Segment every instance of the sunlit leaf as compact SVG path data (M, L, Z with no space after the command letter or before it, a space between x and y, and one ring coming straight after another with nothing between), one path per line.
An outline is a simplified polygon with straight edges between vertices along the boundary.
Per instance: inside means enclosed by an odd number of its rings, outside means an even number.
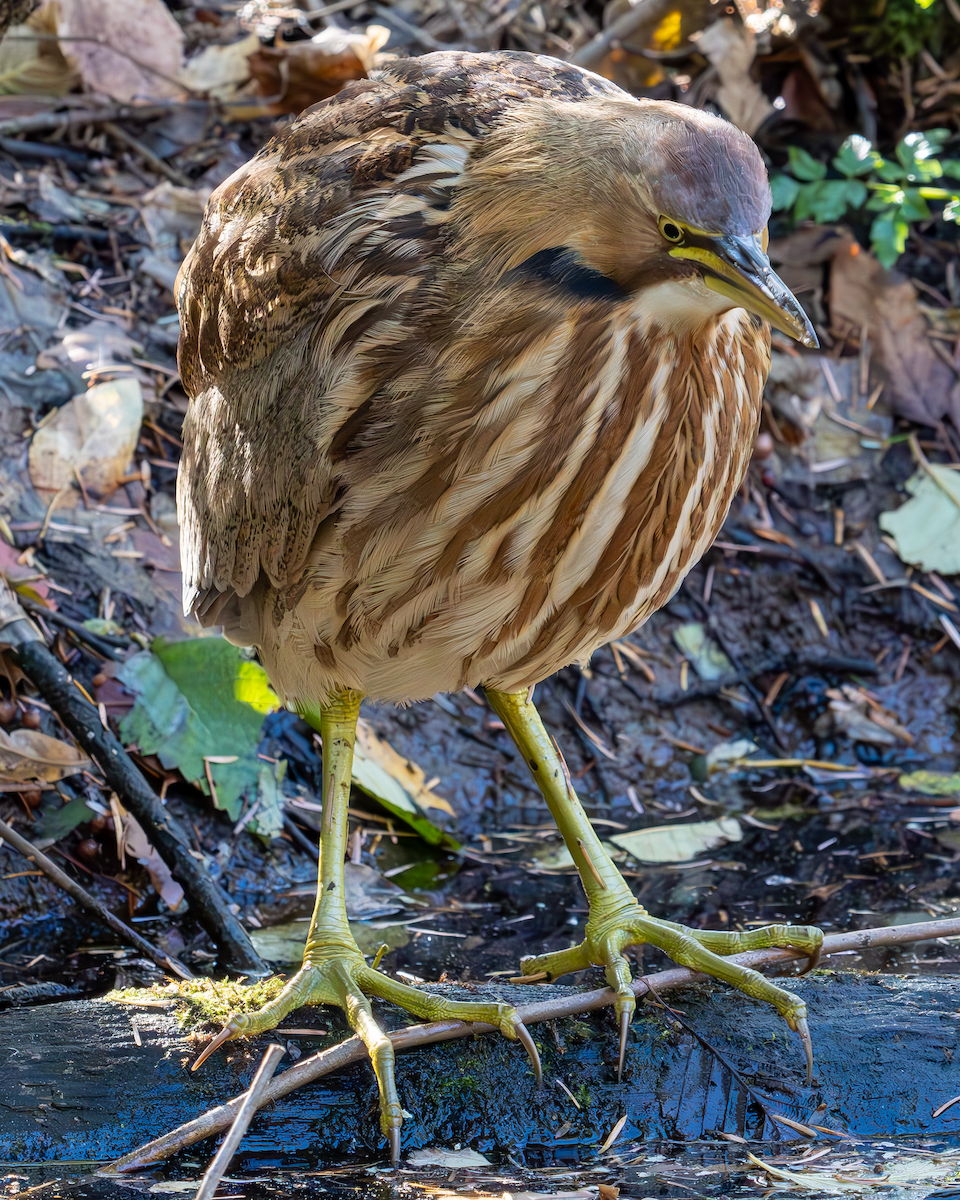
M865 175L880 164L882 160L866 138L860 135L853 135L845 140L833 161L834 168L848 178Z

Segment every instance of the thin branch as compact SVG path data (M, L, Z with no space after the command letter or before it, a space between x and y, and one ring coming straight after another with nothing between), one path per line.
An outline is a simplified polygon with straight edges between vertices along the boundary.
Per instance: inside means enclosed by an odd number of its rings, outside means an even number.
M127 1172L147 1167L229 1127L243 1101L242 1095L142 1146L104 1168L104 1173ZM847 932L825 936L822 954L909 943L941 937L960 937L960 918ZM340 1068L365 1059L367 1051L358 1037L354 1036L339 1044L302 1060L272 1080L264 1092L262 1103L266 1105ZM616 993L606 988L585 992L572 991L569 995L518 1008L518 1015L525 1025L560 1019L615 1005ZM387 1034L396 1051L492 1032L496 1028L490 1024L449 1020L423 1025L415 1025ZM638 997L654 990L660 992L707 981L709 977L686 968L676 968L653 975L633 983L633 991ZM772 949L729 956L728 961L755 969L808 957L796 951Z
M238 973L263 977L270 973L256 952L245 929L229 908L229 901L202 864L190 851L188 838L172 814L165 809L148 782L128 756L121 742L101 722L98 708L84 697L66 668L51 653L10 590L0 586L0 628L4 641L13 647L20 667L85 751L94 757L109 784L136 818L183 888L195 916L216 944L225 967Z
M39 113L24 117L0 121L0 136L8 137L22 133L49 131L64 127L125 120L148 121L166 116L171 110L182 106L182 101L147 105L114 105L97 109L72 109L67 111Z
M609 27L599 33L573 55L571 61L579 66L589 68L595 67L616 44L634 35L646 25L656 25L671 9L676 7L674 0L638 0L635 4L613 21Z
M195 1200L213 1200L215 1192L256 1112L262 1103L262 1095L271 1078L280 1059L285 1054L285 1046L273 1042L267 1048L251 1084L244 1096L234 1121L225 1139L207 1169L196 1194Z
M80 904L94 913L124 941L148 957L165 971L184 979L191 979L195 976L184 964L174 957L163 952L113 914L108 908L65 873L33 844L4 822L0 820L0 843L7 842L30 862L34 863L55 883Z

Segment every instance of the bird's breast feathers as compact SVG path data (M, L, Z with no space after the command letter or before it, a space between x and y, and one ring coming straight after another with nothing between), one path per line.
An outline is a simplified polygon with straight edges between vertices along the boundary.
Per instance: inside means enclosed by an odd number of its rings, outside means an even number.
M665 601L716 534L749 458L767 365L767 332L741 309L693 322L666 283L633 293L568 250L561 226L552 243L501 269L458 239L458 193L485 136L519 105L534 99L576 104L623 94L590 73L534 56L438 55L396 64L383 79L352 86L296 122L214 195L200 236L180 275L181 371L191 402L179 488L185 580L192 603L237 639L258 645L275 685L291 703L349 685L384 700L408 700L486 680L504 689L530 683L628 630ZM515 213L519 239L528 214Z

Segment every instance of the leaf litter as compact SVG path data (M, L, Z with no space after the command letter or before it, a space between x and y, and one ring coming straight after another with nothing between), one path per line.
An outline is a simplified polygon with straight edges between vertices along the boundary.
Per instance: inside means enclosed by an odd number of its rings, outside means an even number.
M795 913L781 891L763 891L734 870L740 858L769 853L772 821L796 832L806 851L767 879L803 877L809 887L837 887L831 866L864 876L862 907L903 905L893 881L927 880L911 895L946 911L955 899L932 861L951 854L947 815L917 802L955 797L956 743L944 717L951 711L949 627L940 622L957 596L949 556L952 529L911 510L899 418L919 420L929 457L949 460L957 417L957 372L948 360L959 329L947 270L928 267L943 230L915 227L899 274L886 274L858 239L824 226L789 233L821 247L800 256L801 294L830 353L799 360L778 344L755 466L723 541L664 612L618 656L602 650L584 674L573 670L542 686L543 704L592 814L619 827L616 837L680 835L747 810L739 840L707 850L727 873L677 857L634 875L657 914L754 922ZM35 165L25 152L2 182L7 220L86 226L68 238L11 232L0 296L10 337L0 375L9 395L38 417L92 387L126 376L140 384L146 420L127 463L113 471L116 490L82 496L67 448L58 467L71 489L57 508L8 467L2 483L7 524L2 564L20 589L48 605L52 643L86 686L104 663L51 618L59 610L93 635L180 638L176 530L169 505L183 402L170 352L177 336L170 289L207 195L268 133L241 123L319 99L349 74L363 75L387 54L425 48L377 8L357 6L319 32L312 13L291 39L295 19L266 3L250 5L245 24L216 4L171 23L166 5L142 1L115 18L113 6L97 6L99 46L11 37L1 45L20 54L0 75L30 105L45 77L47 98L82 77L87 94L172 102L166 117L124 123L141 150L121 142L100 124L52 135L47 145L65 157ZM748 26L722 19L687 45L688 11L610 43L593 65L620 81L643 78L675 99L719 106L762 139L777 113L840 144L856 71L862 70L888 110L913 85L918 103L957 74L948 58L937 75L919 61L906 84L881 54L859 67L802 28L790 35L779 9L757 7ZM514 830L521 849L543 816L482 705L451 697L452 712L366 715L357 781L393 804L386 818L354 817L361 855L385 871L408 865L417 839L396 841L401 821L460 816L464 841L483 866L483 836ZM162 662L175 694L163 712L164 678L145 675L134 705L114 678L95 688L111 724L134 707L165 787L183 759L185 778L231 802L227 831L201 844L208 860L225 863L235 823L272 836L271 853L282 851L293 799L312 804L316 741L284 713L221 711L190 672ZM494 44L573 55L603 35L592 9L550 3L470 16L467 6L412 4L400 16L423 37L481 48ZM736 627L741 610L771 620L758 637L732 638L765 706L755 712L741 685L723 690L727 656L693 601L703 598ZM78 808L77 839L103 795L82 773L64 779L77 796L42 819ZM884 831L906 840L930 873L886 874ZM42 11L47 31L79 29L91 7L78 1ZM877 530L880 507L913 527L891 537L915 573L907 577ZM828 641L835 662L858 662L850 669L810 665L803 641ZM210 138L198 94L232 104ZM840 900L825 899L816 920L851 920ZM873 704L858 691L874 658L879 678ZM786 45L791 59L770 89L771 58ZM530 939L557 936L531 908ZM679 57L676 65L638 53L646 45ZM353 66L344 47L365 45L371 57ZM868 608L877 636L864 634L856 605ZM491 903L484 878L466 902ZM846 598L842 608L826 595L831 579ZM832 858L833 850L860 850L865 860ZM29 686L18 680L4 695L29 697ZM126 640L126 663L148 651ZM790 745L779 749L762 711ZM439 860L446 830L431 826ZM672 646L677 645L694 671L685 674ZM938 288L951 305L933 299L922 283ZM373 17L391 34L385 47ZM489 808L474 816L477 794ZM771 563L784 586L771 585Z

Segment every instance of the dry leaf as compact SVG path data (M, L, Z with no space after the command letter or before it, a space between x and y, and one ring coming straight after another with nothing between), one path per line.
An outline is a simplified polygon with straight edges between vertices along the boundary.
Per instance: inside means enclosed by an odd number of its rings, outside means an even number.
M166 182L145 193L141 200L140 215L155 254L144 253L138 268L172 292L180 264L198 234L204 210L211 191L210 187L185 188Z
M894 714L870 701L859 688L849 685L844 685L840 688L827 688L828 711L818 718L813 730L820 735L828 735L832 732L842 733L854 741L881 746L891 747L902 741L912 745L913 737L899 722Z
M58 33L63 37L89 39L61 43L68 59L75 63L87 88L121 102L178 98L183 90L177 82L181 69L184 41L183 32L162 0L58 0L60 14Z
M831 265L829 300L832 329L840 336L851 330L858 336L862 328L866 328L876 357L882 362L888 376L890 397L896 415L933 427L949 415L956 428L960 429L960 383L955 372L934 350L917 291L913 284L884 269L872 254L851 241L839 247Z
M47 3L29 16L25 24L11 26L0 42L0 93L54 96L64 95L76 84L78 77L76 69L65 58L58 43L50 40L38 40L37 35L57 34L58 9L56 3Z
M447 801L425 786L425 775L419 765L400 754L385 740L379 737L367 721L360 719L357 726L354 774L354 781L376 796L381 795L374 788L373 771L383 771L395 786L387 791L386 798L392 798L397 784L405 795L405 806L415 806L421 809L435 808L455 817L455 811ZM366 766L371 776L369 782L365 782L366 775L356 767L358 762Z
M742 839L742 831L739 822L733 818L723 818L718 820L697 822L681 825L660 826L611 836L611 841L638 861L649 862L683 862L692 860L702 853Z
M76 329L66 332L59 343L42 350L37 356L36 363L38 369L63 369L77 374L94 369L101 370L109 365L127 361L142 352L142 348L135 342L117 325L105 319L96 319Z
M184 899L184 889L173 878L169 868L149 841L143 829L132 814L123 811L122 817L124 849L148 871L153 888L174 913L179 909Z
M730 17L712 23L696 41L697 49L707 57L716 70L721 82L717 95L718 103L731 122L751 136L775 109L749 73L755 56L755 36L746 26L735 26Z
M43 421L34 434L29 448L29 473L35 488L57 492L76 483L76 473L80 471L85 486L103 494L112 490L124 475L136 446L143 417L143 400L139 381L131 378L120 378L97 386L74 398Z
M257 82L260 93L269 103L270 111L276 114L299 113L308 107L339 92L346 83L366 77L376 63L378 50L389 40L389 31L382 26L370 25L363 35L330 27L309 41L284 43L274 47L263 47L248 59L250 71Z
M926 571L934 571L947 575L960 574L960 472L941 465L929 464L926 468L917 472L904 485L911 498L895 510L881 513L878 519L880 528L894 537L898 556L902 561Z
M68 777L90 767L92 761L74 746L34 730L20 729L9 734L0 729L0 778L5 782L38 781L51 782Z
M260 38L254 33L250 33L245 39L228 45L210 45L188 61L180 71L180 80L192 91L222 101L230 100L251 77L250 57L261 49Z
M453 1169L486 1166L491 1165L490 1160L478 1152L468 1149L453 1150L441 1147L427 1147L411 1151L406 1157L410 1166L420 1166L433 1165Z

